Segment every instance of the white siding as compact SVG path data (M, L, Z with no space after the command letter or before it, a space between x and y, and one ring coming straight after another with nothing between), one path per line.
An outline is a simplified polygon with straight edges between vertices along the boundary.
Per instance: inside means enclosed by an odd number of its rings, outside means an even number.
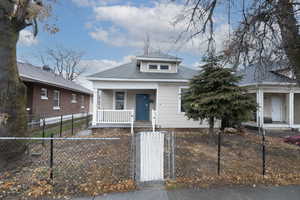
M102 90L101 97L101 109L113 109L113 91L111 90Z
M169 84L161 83L159 85L157 96L158 94L158 106L157 104L158 110L158 125L162 128L207 128L208 126L206 122L203 122L201 125L199 121L188 120L184 113L179 112L178 108L179 102L179 88L187 85L172 83Z

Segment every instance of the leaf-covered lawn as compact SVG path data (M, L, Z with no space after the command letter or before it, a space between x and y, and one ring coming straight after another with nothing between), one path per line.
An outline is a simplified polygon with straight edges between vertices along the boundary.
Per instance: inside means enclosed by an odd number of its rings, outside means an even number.
M217 145L209 143L209 138L207 132L193 132L177 133L176 140L177 144L176 149L176 180L169 180L166 185L170 188L182 186L203 187L207 187L217 185L239 184L246 185L260 184L273 185L279 185L300 184L300 147L293 145L284 143L282 138L270 137L266 137L266 176L262 177L262 151L261 138L252 133L246 132L231 135L227 134L222 136L221 156L221 175L217 176Z

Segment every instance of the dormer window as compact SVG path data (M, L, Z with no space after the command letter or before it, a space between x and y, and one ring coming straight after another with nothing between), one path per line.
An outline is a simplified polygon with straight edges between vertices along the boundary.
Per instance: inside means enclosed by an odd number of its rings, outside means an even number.
M157 70L158 69L158 65L150 64L149 66L149 70Z
M169 65L160 65L160 70L169 70Z

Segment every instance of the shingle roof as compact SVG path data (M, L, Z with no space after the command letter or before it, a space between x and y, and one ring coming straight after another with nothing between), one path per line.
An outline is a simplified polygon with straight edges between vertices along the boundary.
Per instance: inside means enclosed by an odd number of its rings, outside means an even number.
M136 57L152 58L156 58L169 59L180 60L182 59L168 54L166 54L158 51L156 52L151 52L147 54L144 54Z
M92 91L72 81L67 80L60 76L55 74L52 72L43 70L41 67L37 67L30 64L22 63L18 62L18 68L20 76L23 81L33 82L45 84L53 86L70 90L74 91L88 94L92 94Z
M275 71L279 69L279 67L278 66L266 67L261 67L258 65L253 65L246 67L246 69L237 73L240 75L243 75L243 79L240 81L240 85L259 84L265 84L288 83L292 83L290 84L296 83L296 81L290 78L280 74Z
M92 75L88 77L91 78L105 78L126 79L161 79L186 80L191 79L194 75L198 73L198 71L193 69L181 66L178 67L178 72L176 73L158 73L144 72L140 72L136 64L136 61L134 61L111 69L109 69Z

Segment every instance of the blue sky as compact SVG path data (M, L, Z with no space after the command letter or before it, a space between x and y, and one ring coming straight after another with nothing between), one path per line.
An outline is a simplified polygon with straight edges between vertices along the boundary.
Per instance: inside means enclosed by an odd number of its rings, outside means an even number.
M151 49L154 51L159 50L183 58L184 65L194 68L201 59L201 55L205 52L206 46L203 42L203 37L196 38L192 41L187 42L183 40L175 44L174 42L185 27L184 21L174 26L173 23L184 7L176 0L174 4L167 0L162 1L154 0L134 0L130 1L118 0L66 0L58 2L54 7L54 17L49 20L57 24L60 30L57 34L50 34L40 29L38 37L34 39L31 34L31 27L21 32L18 48L18 59L32 63L36 65L42 65L39 56L47 48L52 48L58 45L66 48L85 52L81 65L88 68L87 73L91 73L99 71L130 61L132 56L142 54L143 50L144 40L148 34L151 42ZM222 43L228 34L228 26L226 22L226 18L221 15L215 20L219 23L216 32L217 46L222 46Z

